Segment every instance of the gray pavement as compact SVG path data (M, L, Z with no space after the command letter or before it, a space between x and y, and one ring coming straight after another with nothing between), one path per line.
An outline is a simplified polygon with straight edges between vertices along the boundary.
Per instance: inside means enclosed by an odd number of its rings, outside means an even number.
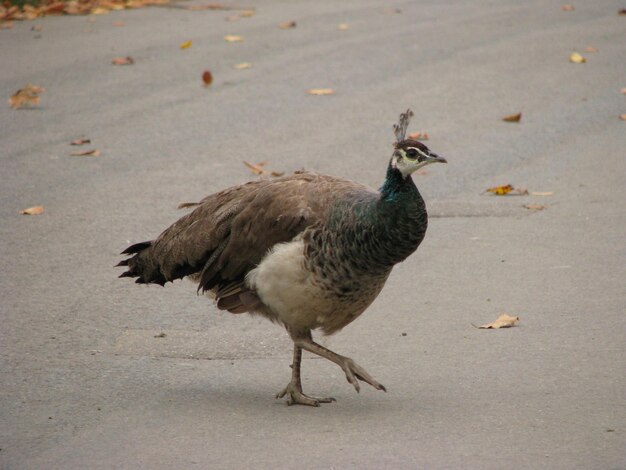
M86 17L45 18L0 31L0 90L4 97L30 82L45 88L40 108L16 111L0 106L1 171L0 198L0 467L4 469L317 468L626 469L626 208L626 124L617 117L625 111L626 22L615 1L580 2L572 12L561 11L561 2L476 0L472 2L253 2L258 14L232 23L224 20L231 12L161 7ZM303 365L305 391L336 396L339 402L319 408L287 407L273 397L288 381L291 344L283 330L261 319L220 313L188 282L142 287L117 277L118 253L129 244L153 237L182 214L175 206L253 177L240 161L268 161L269 168L286 172L304 168L345 176L377 187L382 180L392 141L391 125L407 106L417 113L410 130L430 133L429 146L451 162L415 177L432 213L429 232L418 253L396 268L380 297L358 321L322 343L356 359L389 389L387 394L364 387L358 396L333 364L307 356ZM487 187L509 183L554 195L502 197L481 194ZM93 158L70 157L70 140L86 135L103 154ZM480 331L471 325L493 321L502 311L521 317L518 328ZM570 52L596 46L584 65L568 62ZM41 203L46 209L41 216L19 216L17 210ZM112 57L130 55L137 61L131 66L110 66ZM213 72L215 84L204 90L199 77L206 68ZM309 97L305 89L336 89L335 96ZM503 123L499 118L522 110L521 124ZM243 43L224 43L224 34L241 34ZM546 210L531 213L522 204L545 204ZM297 28L283 31L277 24L295 19ZM233 63L252 62L251 70L234 70ZM194 42L189 50L178 49L186 39Z

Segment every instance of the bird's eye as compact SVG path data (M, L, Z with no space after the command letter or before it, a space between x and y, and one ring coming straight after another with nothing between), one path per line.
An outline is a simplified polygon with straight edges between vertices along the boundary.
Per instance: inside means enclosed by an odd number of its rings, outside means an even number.
M407 157L411 158L412 159L416 158L418 154L417 150L414 148L409 148L406 152Z

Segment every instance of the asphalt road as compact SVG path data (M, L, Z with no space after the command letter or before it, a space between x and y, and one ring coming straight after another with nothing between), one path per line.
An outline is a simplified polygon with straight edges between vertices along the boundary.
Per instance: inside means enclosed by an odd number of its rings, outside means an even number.
M231 23L224 18L234 12L185 10L187 3L85 17L45 18L0 31L0 90L5 98L29 82L46 88L38 108L21 110L0 106L0 356L0 467L4 469L269 468L325 468L626 469L626 186L625 96L626 22L614 0L579 2L567 13L556 0L432 2L254 2L256 15ZM273 397L290 379L291 344L283 330L261 319L218 312L189 282L141 287L117 276L118 253L130 243L151 239L181 214L176 205L255 177L241 163L267 161L269 169L288 172L305 168L348 177L376 187L382 182L393 139L391 125L408 106L416 112L411 131L427 131L430 147L450 161L415 177L432 215L428 234L417 253L395 269L380 297L358 321L322 343L355 359L388 388L386 394L364 386L358 396L335 365L306 356L303 366L305 392L335 396L338 402L318 408L287 407ZM499 197L482 193L487 187L508 184L553 194ZM502 311L520 317L519 327L482 331L471 326L493 321ZM99 157L71 157L71 140L88 137ZM18 210L41 204L46 208L41 216L21 216ZM308 96L309 88L334 88L334 96ZM216 79L208 89L201 86L202 71L210 70ZM132 56L133 66L112 66L115 56ZM522 111L521 123L504 123L501 117ZM578 65L567 60L574 49L588 58ZM244 42L225 43L225 34L243 35ZM283 31L277 24L293 19L298 27ZM523 204L540 204L545 210L529 211ZM251 62L250 70L233 69L240 62Z

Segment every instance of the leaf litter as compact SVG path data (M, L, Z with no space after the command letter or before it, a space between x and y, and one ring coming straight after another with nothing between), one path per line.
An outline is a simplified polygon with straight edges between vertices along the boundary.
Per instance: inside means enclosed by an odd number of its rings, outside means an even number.
M71 156L80 157L86 156L97 157L101 155L100 151L96 149L93 149L89 150L73 152L69 155Z
M42 206L34 206L26 209L20 210L19 213L23 215L39 215L43 213L44 213L44 207Z
M479 329L497 329L514 327L520 319L516 316L511 316L505 313L503 313L493 322L476 327L474 324L471 325Z
M244 165L250 169L254 174L261 176L269 176L276 177L283 176L285 172L270 171L264 168L267 164L267 162L261 162L254 164L244 161L243 160Z
M513 122L515 123L520 122L522 117L522 113L520 112L515 114L514 114L503 117L502 120L506 122Z
M498 196L511 195L528 195L529 193L527 189L523 188L516 188L510 184L499 186L488 188L483 192L488 192Z
M335 94L335 90L328 88L313 88L315 89L311 89L307 90L307 93L311 95L323 96L326 95L331 95Z
M41 87L35 85L29 84L24 87L16 91L9 99L9 103L12 109L19 109L25 107L30 107L37 106L40 102L40 96L38 96L46 90Z
M112 59L111 63L114 65L131 65L135 62L133 58L129 56L125 57L116 57Z

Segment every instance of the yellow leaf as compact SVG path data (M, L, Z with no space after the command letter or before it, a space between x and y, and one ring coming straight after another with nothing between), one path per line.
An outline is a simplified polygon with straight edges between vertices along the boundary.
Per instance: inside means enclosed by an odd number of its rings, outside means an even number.
M18 212L23 215L39 215L43 213L44 211L44 207L42 206L35 206L22 210Z
M192 46L192 42L191 40L183 42L180 46L180 49L187 49L191 47Z
M573 52L570 56L570 62L577 63L584 63L587 61L586 60L583 56L576 52Z
M626 114L621 114L620 117L621 120L626 121Z
M39 95L44 92L44 88L30 84L15 92L9 99L10 106L15 109L18 109L25 106L34 106L39 104L40 99Z
M319 88L317 89L311 89L307 90L307 93L313 95L331 95L335 94L335 90L328 88Z
M224 39L226 42L239 42L243 41L243 37L238 35L226 35L225 34Z
M350 25L346 23L342 23L338 25L338 29L342 31L345 31L349 29Z
M497 318L494 322L479 326L478 328L483 329L495 329L514 327L519 320L519 317L513 316L503 313Z
M554 192L550 192L552 191L548 192L532 192L529 194L536 196L550 196L554 194Z
M512 191L514 189L512 185L508 184L509 185L505 185L496 187L488 188L485 192L490 192L497 195L505 195Z
M252 67L252 64L247 62L242 62L244 63L239 63L234 65L233 68L238 70L247 69Z
M503 121L508 122L520 122L522 115L521 111L520 113L515 114L506 116L502 118Z

